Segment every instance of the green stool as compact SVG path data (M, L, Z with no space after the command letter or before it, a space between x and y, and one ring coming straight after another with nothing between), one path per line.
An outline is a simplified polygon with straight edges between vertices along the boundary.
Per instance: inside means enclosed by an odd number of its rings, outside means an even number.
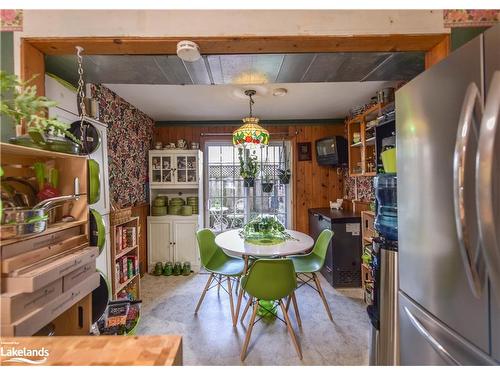
M247 275L242 277L241 282L243 290L249 294L249 300L242 317L242 320L250 306L253 306L253 310L248 327L240 358L244 362L253 327L256 322L256 316L258 311L261 306L259 300L272 301L277 301L280 307L289 333L295 348L300 359L302 359L302 352L293 329L285 306L283 302L283 298L294 296L294 292L297 286L296 276L293 262L289 259L258 259L252 266Z
M320 234L317 239L312 252L307 255L301 256L293 256L287 258L292 260L299 279L303 283L299 286L308 285L319 293L327 313L330 320L333 321L332 315L316 272L320 271L324 264L325 259L328 246L333 236L333 232L328 229L324 229ZM302 275L307 277L308 272L312 275L306 280L301 278ZM313 280L316 287L312 286L309 281ZM290 300L287 301L287 311L289 307Z
M244 267L244 263L242 259L234 258L229 256L220 248L216 245L214 233L209 229L202 229L197 232L197 239L199 247L201 264L210 274L209 278L201 295L195 310L195 315L198 312L207 291L213 287L218 286L218 288L222 287L229 295L232 321L235 322L235 316L232 287L231 283L232 279L239 279L243 272ZM227 291L223 285L223 281L227 281ZM215 285L211 285L215 282Z

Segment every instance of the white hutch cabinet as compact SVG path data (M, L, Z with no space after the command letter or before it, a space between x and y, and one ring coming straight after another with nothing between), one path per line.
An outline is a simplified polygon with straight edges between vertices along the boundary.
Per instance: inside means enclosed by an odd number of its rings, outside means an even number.
M198 272L201 266L196 235L197 230L203 227L203 200L202 165L203 159L201 151L197 150L150 150L149 157L150 203L152 208L154 199L158 196L165 196L169 199L176 197L185 198L198 196L198 213L190 216L173 215L153 216L148 216L148 271L152 270L157 262L181 262L190 261L193 272Z

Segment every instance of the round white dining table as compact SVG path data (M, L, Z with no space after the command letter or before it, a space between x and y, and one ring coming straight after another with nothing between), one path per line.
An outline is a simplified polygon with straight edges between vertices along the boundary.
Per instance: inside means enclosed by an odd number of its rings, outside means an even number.
M229 256L241 256L245 263L243 275L247 273L248 267L248 263L249 257L281 257L303 253L313 247L314 241L310 236L304 233L292 230L285 230L292 238L286 240L278 244L264 245L253 244L245 241L240 235L241 229L235 229L219 233L215 239L216 244L226 252ZM238 300L235 314L233 320L233 326L237 326L236 325L241 305L243 293L243 289L239 289Z
M235 229L219 233L215 239L216 244L225 251L228 255L246 257L250 256L255 257L281 257L303 253L313 247L314 241L310 236L304 233L292 230L285 230L292 238L277 244L261 245L253 244L245 241L239 234L242 229Z

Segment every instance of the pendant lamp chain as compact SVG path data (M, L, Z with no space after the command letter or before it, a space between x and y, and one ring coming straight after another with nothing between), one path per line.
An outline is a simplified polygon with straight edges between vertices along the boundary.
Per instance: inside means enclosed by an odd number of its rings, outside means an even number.
M84 51L83 47L75 46L76 50L78 69L78 77L79 75L77 93L78 103L80 111L80 127L81 141L86 153L86 142L85 142L87 131L87 125L83 122L86 115L86 111L84 99L85 99L85 86L83 76L84 73L83 68L83 61L82 52Z

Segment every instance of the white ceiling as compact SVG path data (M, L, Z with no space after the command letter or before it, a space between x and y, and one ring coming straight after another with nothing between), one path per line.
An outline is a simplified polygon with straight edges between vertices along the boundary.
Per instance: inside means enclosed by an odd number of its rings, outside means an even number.
M269 84L255 87L231 85L155 85L133 84L104 84L110 89L130 103L157 121L199 121L232 120L239 119L248 115L248 99L240 93L247 88L256 88L258 93L255 97L254 114L262 120L315 119L344 118L351 107L368 102L378 89L394 85L390 82L372 81L368 82L340 82ZM288 89L288 95L281 97L274 97L271 90L282 87Z

